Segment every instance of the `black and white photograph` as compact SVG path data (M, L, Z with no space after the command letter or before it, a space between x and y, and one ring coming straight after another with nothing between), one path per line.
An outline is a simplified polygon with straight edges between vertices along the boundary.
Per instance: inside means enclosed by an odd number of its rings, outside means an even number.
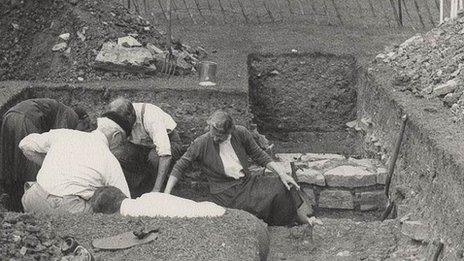
M464 260L464 0L0 0L0 260L83 261L126 260L211 261L286 261L427 261Z

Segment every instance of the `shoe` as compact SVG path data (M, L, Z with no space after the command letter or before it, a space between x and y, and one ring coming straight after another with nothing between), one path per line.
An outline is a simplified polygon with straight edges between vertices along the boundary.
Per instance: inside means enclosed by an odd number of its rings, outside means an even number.
M79 243L73 237L69 236L63 238L64 241L62 242L60 247L63 254L64 255L68 255L74 252L79 245Z

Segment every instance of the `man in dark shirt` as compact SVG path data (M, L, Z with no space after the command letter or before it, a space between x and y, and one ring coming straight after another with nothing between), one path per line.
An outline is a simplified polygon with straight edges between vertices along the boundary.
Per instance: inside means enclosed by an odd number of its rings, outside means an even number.
M9 109L3 116L1 129L0 146L1 159L0 164L0 184L5 192L9 195L9 200L7 204L8 209L15 211L22 211L21 198L24 192L24 184L28 181L35 181L38 171L40 167L32 162L27 160L21 151L18 147L19 142L28 135L34 133L43 133L55 129L65 128L83 130L88 130L90 125L89 119L87 114L82 108L73 109L55 100L46 98L38 98L23 101Z
M271 225L287 225L294 221L297 216L300 223L308 223L306 213L297 213L297 209L307 210L307 206L300 208L304 205L294 189L290 190L292 186L299 190L298 185L291 176L287 175L281 166L272 161L271 157L267 154L256 144L251 133L244 127L234 125L231 117L225 111L217 111L208 119L209 132L197 138L190 146L187 151L174 166L165 189L165 193L170 193L180 177L194 161L199 163L208 181L213 201L225 207L240 209L250 212ZM248 170L249 165L248 157L252 158L254 162L271 170L275 175L251 175Z

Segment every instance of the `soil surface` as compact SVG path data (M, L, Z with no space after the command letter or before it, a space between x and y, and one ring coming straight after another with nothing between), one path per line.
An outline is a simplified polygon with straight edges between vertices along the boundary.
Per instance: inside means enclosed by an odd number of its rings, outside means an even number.
M329 219L323 218L323 226L318 226L314 227L312 237L309 229L304 226L290 228L280 227L270 227L271 245L270 260L371 260L419 260L424 254L424 247L419 244L405 238L399 233L399 226L396 221L389 220L384 222L358 222L346 219Z
M137 75L121 72L107 72L95 70L92 65L102 44L109 40L115 41L119 37L135 34L138 40L143 44L150 43L163 47L162 35L146 20L139 16L128 13L126 9L116 1L64 0L45 0L43 1L12 1L16 4L8 4L4 1L0 2L0 35L0 80L12 79L25 80L44 80L64 82L77 82L79 77L86 81L117 78L121 79L138 79L147 75ZM66 43L69 50L68 54L64 51L53 51L54 44ZM61 40L58 35L69 33L69 40Z

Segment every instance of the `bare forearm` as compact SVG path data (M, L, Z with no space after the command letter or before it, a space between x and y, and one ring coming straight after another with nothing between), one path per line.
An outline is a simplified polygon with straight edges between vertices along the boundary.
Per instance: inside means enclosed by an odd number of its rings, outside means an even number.
M153 189L153 191L157 192L161 191L161 189L170 166L171 160L171 156L161 156L159 160L157 177L156 180L155 185Z
M276 162L272 161L270 162L266 165L266 168L270 170L275 174L276 174L280 176L284 174L286 174L278 165Z
M178 178L174 176L171 175L168 180L164 193L171 194L172 190L178 181Z

